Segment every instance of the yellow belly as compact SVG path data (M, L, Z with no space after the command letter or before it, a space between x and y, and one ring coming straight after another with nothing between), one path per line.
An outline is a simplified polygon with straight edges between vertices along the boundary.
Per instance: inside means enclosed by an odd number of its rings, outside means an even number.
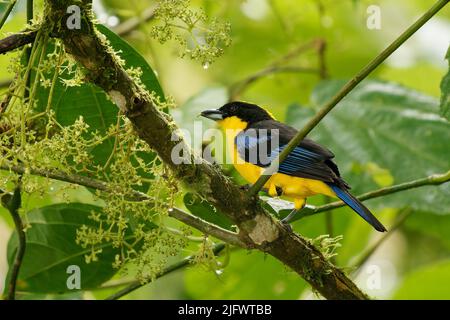
M302 207L305 201L305 198L318 194L322 194L333 197L337 196L328 185L321 181L312 179L291 176L281 173L276 173L268 180L264 186L269 192L269 196L277 196L276 187L281 188L283 196L285 196L294 200L295 207L298 209ZM243 161L238 154L237 149L233 144L233 165L242 177L251 184L255 183L264 171L264 168Z

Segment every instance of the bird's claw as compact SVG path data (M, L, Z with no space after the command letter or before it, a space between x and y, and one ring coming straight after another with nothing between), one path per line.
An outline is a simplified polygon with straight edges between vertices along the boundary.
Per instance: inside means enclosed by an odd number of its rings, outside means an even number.
M239 187L241 190L248 191L250 189L251 185L249 184L244 184L246 185L242 185Z
M287 229L290 233L293 233L293 229L291 225L290 226L289 222L284 219L280 220L280 221L283 227Z

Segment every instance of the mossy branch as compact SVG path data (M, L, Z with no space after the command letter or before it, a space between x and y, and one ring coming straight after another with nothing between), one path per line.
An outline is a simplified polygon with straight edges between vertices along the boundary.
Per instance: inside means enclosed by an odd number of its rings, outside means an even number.
M334 266L307 240L293 233L273 218L251 197L236 185L217 168L194 154L186 143L182 147L188 154L191 164L176 164L171 160L172 149L184 141L172 141L171 136L177 128L169 116L159 111L153 103L148 93L129 76L110 48L99 36L93 24L90 1L67 1L46 0L45 20L52 33L62 40L66 51L72 55L77 62L85 68L87 80L102 88L130 120L139 136L152 148L173 172L175 176L195 190L225 214L238 226L241 239L252 246L273 256L291 268L309 282L314 289L328 299L368 299L343 272ZM70 29L66 28L67 7L73 4L80 6L82 13L81 29Z

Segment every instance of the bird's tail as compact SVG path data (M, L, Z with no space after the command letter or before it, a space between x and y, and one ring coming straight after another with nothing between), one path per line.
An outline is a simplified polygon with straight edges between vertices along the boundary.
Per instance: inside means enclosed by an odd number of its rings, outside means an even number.
M328 183L339 199L340 199L350 207L357 213L372 226L378 231L383 232L388 231L369 210L367 207L345 189L331 183Z

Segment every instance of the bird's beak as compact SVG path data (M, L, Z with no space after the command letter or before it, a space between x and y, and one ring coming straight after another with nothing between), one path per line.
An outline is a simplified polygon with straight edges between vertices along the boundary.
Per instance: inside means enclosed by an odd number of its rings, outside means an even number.
M204 110L200 115L204 117L215 121L222 120L223 120L223 114L220 110L216 110L213 109L209 110Z

